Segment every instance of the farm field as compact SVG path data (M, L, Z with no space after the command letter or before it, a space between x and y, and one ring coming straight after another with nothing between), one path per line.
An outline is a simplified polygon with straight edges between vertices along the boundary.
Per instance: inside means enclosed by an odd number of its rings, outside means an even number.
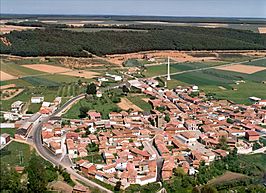
M218 67L215 69L225 70L230 71L243 73L247 74L251 74L265 70L266 70L266 67L255 66L249 65L236 64L234 65L226 66L222 67Z
M7 146L0 150L0 162L5 164L9 164L11 166L18 166L16 165L23 166L27 166L27 164L28 164L31 152L30 147L28 144L26 144L14 141Z
M47 73L54 74L59 74L71 76L87 78L92 78L94 77L99 73L87 71L82 70L76 71L78 70L74 70L67 68L58 66L43 64L31 64L29 65L23 65L24 67L36 70Z
M2 71L0 71L0 81L2 81L15 79L18 77L12 76L12 75Z
M224 62L218 61L216 62L194 62L182 63L178 63L170 64L170 72L173 73L189 70L197 69L202 68L214 66L218 66L226 63ZM146 69L143 74L147 77L150 77L160 75L167 74L167 64L163 64L161 65L147 66Z
M265 59L257 60L258 61L253 61L245 63L243 64L248 65L259 66L266 67L266 57Z

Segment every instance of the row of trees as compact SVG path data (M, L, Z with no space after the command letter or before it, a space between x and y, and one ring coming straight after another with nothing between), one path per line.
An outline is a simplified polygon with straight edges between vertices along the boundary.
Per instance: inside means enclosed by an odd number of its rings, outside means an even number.
M89 55L84 50L97 55L113 54L118 53L125 53L150 50L211 50L218 49L222 50L231 49L266 49L266 36L262 34L258 34L247 31L228 29L209 29L194 27L156 27L158 28L138 27L141 29L149 29L146 31L110 31L88 32L75 32L67 30L53 29L48 28L23 31L14 31L9 34L4 35L11 44L11 46L6 45L1 41L1 53L11 54L23 56L54 56L54 55L83 57Z

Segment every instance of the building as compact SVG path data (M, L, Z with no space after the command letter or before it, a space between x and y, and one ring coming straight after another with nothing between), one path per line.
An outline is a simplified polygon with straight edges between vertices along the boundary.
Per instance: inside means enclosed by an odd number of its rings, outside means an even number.
M106 76L110 79L116 81L122 81L122 77L118 75L114 75L106 73Z
M43 102L44 101L44 97L31 97L31 103L33 103L38 104Z
M250 141L258 141L260 137L260 135L255 131L249 130L251 131L246 131L246 136L245 134L246 139L248 139Z
M15 102L11 104L11 112L16 113L21 113L23 109L24 103L21 101L15 101Z
M9 134L5 133L4 133L2 134L1 135L0 140L0 144L3 145L7 144L11 139Z

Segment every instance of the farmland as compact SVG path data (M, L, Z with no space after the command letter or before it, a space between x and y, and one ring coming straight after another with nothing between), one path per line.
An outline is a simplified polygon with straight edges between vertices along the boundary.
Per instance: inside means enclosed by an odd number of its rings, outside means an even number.
M147 96L142 94L140 95L131 95L127 96L127 99L140 108L144 111L149 111L153 108L152 107L149 103L144 100L146 97L147 99Z

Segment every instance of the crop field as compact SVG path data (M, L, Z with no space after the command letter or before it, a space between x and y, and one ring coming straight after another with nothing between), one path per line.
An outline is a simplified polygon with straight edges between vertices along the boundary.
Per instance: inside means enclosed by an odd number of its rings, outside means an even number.
M259 66L266 67L266 59L260 59L262 60L253 61L245 63L243 64L248 65Z
M229 71L238 72L247 74L251 74L265 70L266 70L266 67L257 66L249 65L236 64L234 65L219 67L215 68L217 69Z
M64 97L68 97L75 96L82 93L80 92L83 92L83 89L77 85L75 84L64 84L66 85L62 85L58 88L57 95L57 96Z
M215 62L196 62L180 63L170 64L170 72L173 73L189 70L197 69L202 68L214 66L218 66L226 63L224 62L219 61ZM146 77L150 77L165 74L167 74L167 64L163 64L161 65L147 66L145 71L144 74Z
M24 66L13 63L5 62L2 60L1 61L1 71L3 71L16 77L26 76L31 75L43 74L44 73L33 69L32 69L24 67Z

